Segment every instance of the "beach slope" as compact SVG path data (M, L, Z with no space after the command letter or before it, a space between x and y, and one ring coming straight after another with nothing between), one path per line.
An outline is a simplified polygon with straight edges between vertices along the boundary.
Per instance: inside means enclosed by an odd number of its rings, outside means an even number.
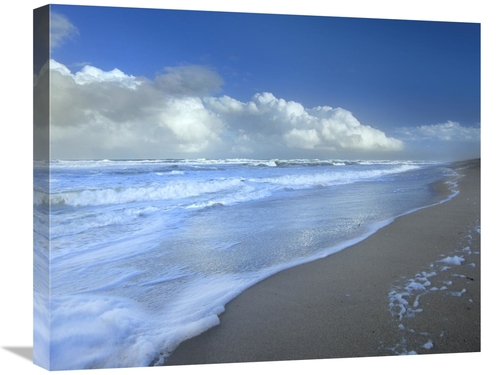
M407 354L479 352L480 345L480 161L476 160L454 164L454 168L462 176L457 179L459 194L449 201L402 216L362 242L322 259L285 270L255 285L227 304L219 325L181 344L168 358L166 365L222 363L381 356ZM449 188L449 183L435 188Z

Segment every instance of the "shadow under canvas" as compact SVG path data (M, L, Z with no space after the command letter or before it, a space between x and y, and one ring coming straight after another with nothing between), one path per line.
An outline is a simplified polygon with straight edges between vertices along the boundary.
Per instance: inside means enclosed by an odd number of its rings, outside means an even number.
M3 347L3 349L4 349L18 355L19 356L23 358L32 362L33 360L33 347L23 346L13 346L11 347Z

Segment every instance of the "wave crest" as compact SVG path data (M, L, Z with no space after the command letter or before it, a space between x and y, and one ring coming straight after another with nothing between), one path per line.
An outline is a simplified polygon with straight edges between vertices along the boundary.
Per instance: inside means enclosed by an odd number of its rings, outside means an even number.
M135 187L122 189L116 188L57 193L50 196L50 203L56 205L67 205L76 207L83 206L90 206L120 204L136 202L150 201L173 200L193 197L208 193L213 193L237 187L243 183L238 179L221 180L198 182L179 182L161 186ZM40 198L36 201L40 202ZM43 202L43 196L41 201Z

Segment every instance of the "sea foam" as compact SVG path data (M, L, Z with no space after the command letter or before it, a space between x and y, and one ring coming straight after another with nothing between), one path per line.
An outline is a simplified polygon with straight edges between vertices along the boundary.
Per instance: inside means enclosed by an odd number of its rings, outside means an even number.
M329 255L365 238L400 215L448 199L448 195L438 196L429 185L443 179L443 172L450 172L445 166L408 162L352 162L333 160L209 160L205 159L114 161L106 160L51 162L50 193L39 183L34 193L35 229L49 233L50 240L38 234L35 239L42 245L35 248L35 257L41 265L34 269L37 274L46 272L42 264L48 253L42 250L50 248L50 287L51 302L49 315L44 300L37 297L34 316L40 321L50 319L50 331L41 329L34 336L39 347L50 347L50 369L65 369L143 366L168 362L168 355L181 342L218 324L226 303L255 283L281 270ZM399 304L406 311L417 311L418 303L409 304L407 293L394 295L394 304ZM411 286L412 290L427 288L422 274ZM42 171L39 178L50 178Z

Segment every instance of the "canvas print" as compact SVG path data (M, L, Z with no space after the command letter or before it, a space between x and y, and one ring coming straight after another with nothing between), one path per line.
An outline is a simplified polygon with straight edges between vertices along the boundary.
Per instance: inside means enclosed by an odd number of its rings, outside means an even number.
M480 352L480 24L474 23L63 5L48 5L34 10L34 185L33 208L34 236L34 364L50 370L69 370L360 357Z

